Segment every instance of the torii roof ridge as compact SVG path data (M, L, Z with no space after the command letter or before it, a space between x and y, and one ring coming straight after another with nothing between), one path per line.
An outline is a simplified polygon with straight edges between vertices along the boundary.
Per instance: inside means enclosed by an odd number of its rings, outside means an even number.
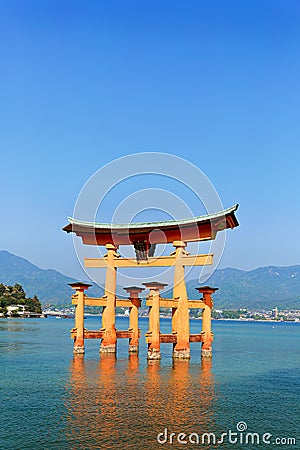
M103 223L95 222L91 222L79 220L68 216L69 225L65 226L63 230L68 232L72 231L70 225L77 225L83 227L98 229L105 229L110 228L111 230L116 229L122 229L147 228L160 227L176 225L186 225L194 223L198 223L204 221L211 221L216 219L221 218L237 210L239 205L236 204L230 208L208 215L203 215L185 219L171 220L160 222L138 222L118 224ZM238 226L237 220L235 225ZM236 219L234 215L234 219Z

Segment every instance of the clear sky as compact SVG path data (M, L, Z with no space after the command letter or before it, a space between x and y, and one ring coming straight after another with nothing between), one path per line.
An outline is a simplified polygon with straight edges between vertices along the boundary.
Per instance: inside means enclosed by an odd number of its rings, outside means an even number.
M220 266L250 269L264 265L285 265L300 264L299 228L300 220L299 204L300 78L300 4L298 0L230 0L148 1L0 0L1 99L0 103L1 197L0 248L24 257L43 268L54 268L72 276L79 273L71 236L61 231L73 209L78 193L88 178L99 168L113 159L136 152L166 152L185 158L198 166L210 179L218 191L225 208L239 202L238 218L241 227L227 233L227 246Z

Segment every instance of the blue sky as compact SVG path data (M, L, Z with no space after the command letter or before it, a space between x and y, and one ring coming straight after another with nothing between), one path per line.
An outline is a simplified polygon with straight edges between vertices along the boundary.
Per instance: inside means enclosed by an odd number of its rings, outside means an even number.
M99 168L113 159L136 152L166 152L185 158L198 166L210 179L218 191L225 208L239 202L239 228L227 234L227 246L220 266L249 269L264 265L286 265L299 264L299 154L300 4L297 0L175 1L28 1L2 0L0 4L1 100L0 104L1 188L1 248L26 258L44 268L50 267L71 275L79 273L71 237L61 231L73 209L78 193L88 178Z

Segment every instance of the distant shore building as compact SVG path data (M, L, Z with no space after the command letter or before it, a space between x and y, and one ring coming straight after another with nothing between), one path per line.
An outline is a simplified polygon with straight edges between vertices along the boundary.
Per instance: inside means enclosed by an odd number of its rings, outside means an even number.
M18 313L20 316L25 314L25 308L27 308L27 306L25 305L10 305L8 306L7 307L7 315L10 316L14 314L14 313Z
M277 320L278 318L278 307L275 307L272 311L272 317Z

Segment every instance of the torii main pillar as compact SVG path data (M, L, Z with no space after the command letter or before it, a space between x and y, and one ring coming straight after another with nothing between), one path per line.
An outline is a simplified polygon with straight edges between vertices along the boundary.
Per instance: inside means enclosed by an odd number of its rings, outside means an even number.
M107 263L105 286L105 296L107 299L107 305L103 308L102 319L102 329L105 333L100 346L100 353L116 353L116 348L117 338L115 324L116 293L116 276L117 270L115 266L114 261L115 256L120 256L116 253L119 246L112 244L106 244L107 253L105 256Z
M190 333L189 318L188 299L185 280L184 265L183 257L188 253L185 251L186 243L182 241L174 241L173 245L175 248L174 281L173 294L173 298L178 300L178 307L172 309L172 333L177 335L177 342L173 347L173 358L182 359L190 359L190 348L189 339Z

